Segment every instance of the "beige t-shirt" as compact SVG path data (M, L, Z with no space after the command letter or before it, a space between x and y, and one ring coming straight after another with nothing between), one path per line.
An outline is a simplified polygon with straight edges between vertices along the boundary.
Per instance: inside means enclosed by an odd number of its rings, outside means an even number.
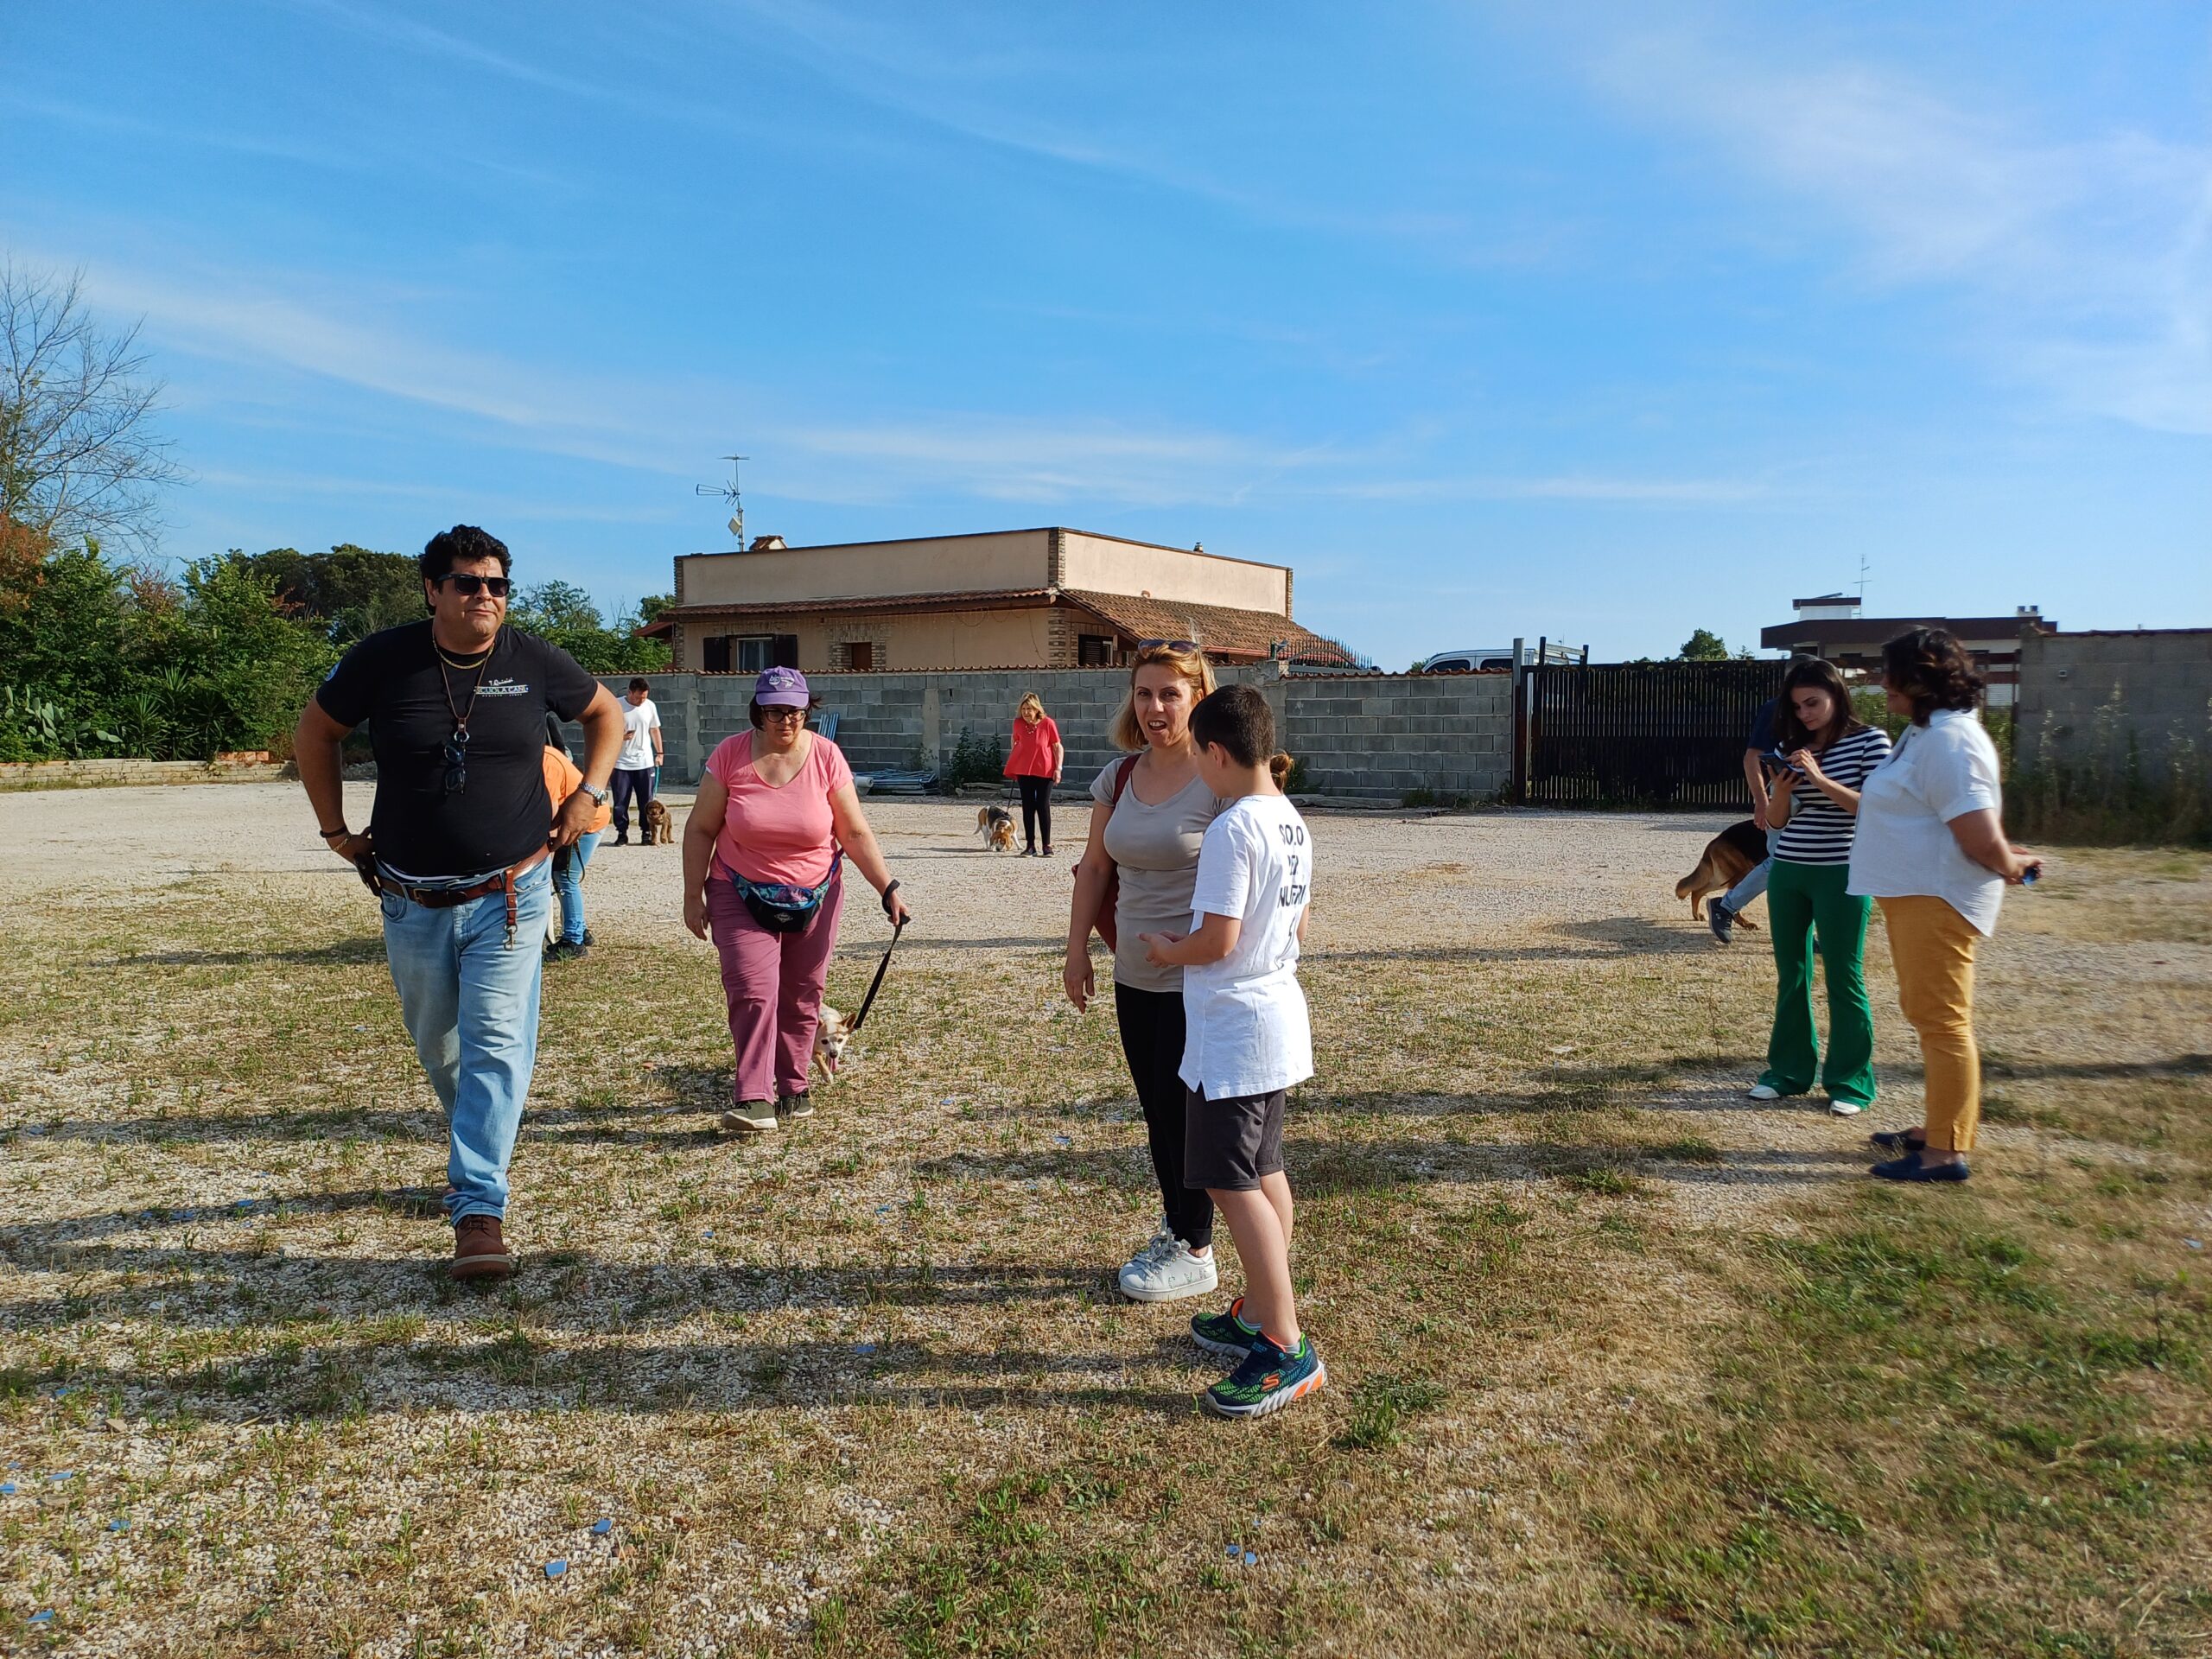
M1182 790L1165 802L1150 806L1138 798L1135 772L1106 825L1103 846L1118 867L1120 883L1116 913L1117 937L1114 977L1118 983L1152 992L1177 992L1182 988L1182 969L1149 963L1141 933L1166 931L1183 936L1191 931L1198 861L1204 835L1222 805L1196 773ZM1118 760L1102 770L1090 789L1091 798L1103 806L1111 801Z

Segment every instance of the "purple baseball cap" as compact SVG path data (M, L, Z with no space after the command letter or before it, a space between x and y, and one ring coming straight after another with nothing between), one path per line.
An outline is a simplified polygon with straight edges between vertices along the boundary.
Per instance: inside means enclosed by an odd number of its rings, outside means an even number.
M804 676L793 667L773 666L760 672L756 681L753 700L764 707L808 708L811 701L808 684Z

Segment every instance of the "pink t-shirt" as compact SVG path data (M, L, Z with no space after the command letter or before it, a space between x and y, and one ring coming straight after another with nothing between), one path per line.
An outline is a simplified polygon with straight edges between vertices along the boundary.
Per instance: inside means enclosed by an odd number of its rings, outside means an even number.
M810 733L810 751L795 777L779 788L766 784L753 767L751 747L754 734L748 729L724 740L711 754L705 767L728 791L724 823L716 842L716 856L726 868L756 883L815 887L827 879L839 850L834 840L830 795L854 781L849 764L836 743Z

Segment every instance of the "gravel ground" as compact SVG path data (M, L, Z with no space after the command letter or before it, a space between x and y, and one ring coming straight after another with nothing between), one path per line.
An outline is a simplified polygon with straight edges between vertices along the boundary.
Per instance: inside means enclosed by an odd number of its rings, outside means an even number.
M1466 816L1318 811L1314 950L1362 948L1376 938L1402 947L1452 946L1638 918L1653 924L1687 925L1688 912L1671 890L1727 817L1640 813L1592 817L1517 810ZM0 834L11 853L0 872L0 893L21 899L58 887L95 893L213 872L297 878L341 885L354 878L320 848L302 794L290 785L218 785L0 795ZM917 918L906 943L937 950L1058 944L1065 936L1070 868L1083 849L1088 811L1060 807L1057 858L1033 861L985 850L973 832L975 804L876 798L865 806ZM608 846L592 868L586 896L595 934L679 939L678 849ZM366 821L373 785L356 783L346 789L348 820ZM680 820L690 798L667 796Z

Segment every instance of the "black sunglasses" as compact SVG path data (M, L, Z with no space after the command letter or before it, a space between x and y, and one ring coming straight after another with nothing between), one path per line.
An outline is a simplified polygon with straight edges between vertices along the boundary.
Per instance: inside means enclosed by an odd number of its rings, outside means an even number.
M495 598L507 598L511 588L511 578L505 576L482 576L472 574L449 573L436 579L439 585L451 583L463 597L473 597L484 591Z
M1187 639L1147 639L1136 642L1139 652L1163 649L1185 653L1198 653L1203 649L1198 642Z
M442 747L442 757L445 763L444 788L447 794L465 792L467 753L469 735L465 728L458 728Z

